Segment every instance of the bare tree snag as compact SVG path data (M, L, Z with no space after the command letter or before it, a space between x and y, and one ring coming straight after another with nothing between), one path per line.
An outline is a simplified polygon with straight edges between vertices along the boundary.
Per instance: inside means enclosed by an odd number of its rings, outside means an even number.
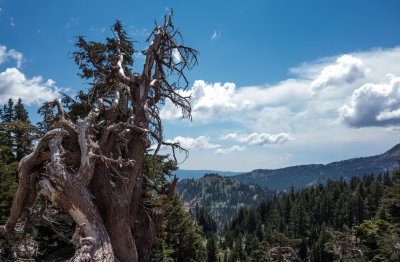
M133 44L118 20L112 30L114 38L107 38L106 43L88 42L80 36L76 44L79 50L74 53L74 59L81 70L80 77L92 80L92 87L87 94L81 93L78 101L56 99L52 104L48 103L45 108L49 130L39 141L35 150L19 162L19 187L13 201L10 216L6 224L0 227L1 232L15 247L17 242L12 235L15 225L22 219L46 219L46 207L42 206L40 211L33 208L33 200L36 195L36 187L40 187L41 201L48 201L61 212L69 215L76 222L76 229L70 241L76 246L76 253L69 261L119 261L124 262L151 261L151 249L177 182L176 177L168 183L157 168L157 161L154 161L153 173L148 178L143 172L143 163L145 154L152 142L157 145L155 156L162 144L183 150L179 145L163 142L163 133L159 111L167 98L182 109L184 117L190 118L191 110L188 97L182 96L181 90L187 88L189 82L183 72L197 63L198 51L184 45L179 31L171 23L172 12L161 25L156 25L148 40L150 44L147 50L142 51L146 58L142 74L132 72L131 67L134 53ZM55 116L51 108L58 108ZM66 235L60 234L61 238L66 239Z
M269 250L269 258L273 260L274 261L283 262L296 261L297 259L297 255L294 249L293 248L288 246L286 247L276 246L278 247L274 247Z

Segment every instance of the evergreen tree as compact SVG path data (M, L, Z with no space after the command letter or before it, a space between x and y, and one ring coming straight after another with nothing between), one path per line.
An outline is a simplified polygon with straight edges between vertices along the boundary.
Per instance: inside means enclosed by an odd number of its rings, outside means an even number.
M21 99L20 98L15 106L13 100L9 99L7 104L3 105L3 110L0 110L0 177L1 181L0 186L0 220L2 224L6 221L7 216L9 216L9 209L10 209L13 197L16 191L17 185L16 181L18 161L25 155L30 153L32 149L35 129L30 123L28 114L24 107Z
M204 234L206 236L212 235L216 233L217 231L217 225L214 219L212 218L204 207L199 207L198 204L196 204L195 213L196 220L199 226L201 226Z
M380 218L386 218L388 222L400 227L400 170L396 170L398 171L393 172L391 180L393 182L389 183L393 186L388 186L382 198L382 204L380 208Z
M330 238L326 228L325 224L323 224L318 239L312 247L310 262L318 262L322 261L326 262L333 261L334 257L333 258L333 254L330 253L325 251L325 244L328 243L328 242Z
M216 236L214 235L212 235L208 238L206 247L207 251L207 262L216 262L217 260L217 253Z
M13 104L14 104L11 98L10 97L7 104L4 104L3 109L1 116L1 121L0 132L3 133L3 152L6 156L7 162L5 163L9 164L15 161L15 157L13 153L13 149L14 147L13 143L12 130L9 125L13 122Z
M25 109L23 104L21 98L19 98L17 103L14 107L14 112L12 126L13 132L14 134L15 152L16 161L20 161L24 156L32 151L33 145L33 140L35 137L35 127L31 124L29 120L28 113Z
M206 261L206 250L201 235L202 231L200 226L196 225L193 217L190 213L183 210L181 201L178 195L175 194L170 203L163 221L163 230L158 235L156 243L153 247L153 262L165 262L171 259L176 262L197 262Z

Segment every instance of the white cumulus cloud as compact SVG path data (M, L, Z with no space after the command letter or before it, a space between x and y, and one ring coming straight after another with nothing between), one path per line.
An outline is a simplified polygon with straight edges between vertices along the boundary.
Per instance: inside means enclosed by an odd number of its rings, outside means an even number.
M13 49L7 50L7 47L0 45L0 65L9 62L15 62L17 67L11 67L0 73L0 103L5 103L10 97L14 100L21 98L26 105L40 105L41 103L55 99L59 94L54 80L49 79L45 82L41 76L36 76L29 79L25 75L20 69L23 59L23 54Z
M230 110L238 110L238 105L231 100L235 92L235 85L232 83L226 83L221 86L221 83L209 84L202 80L196 80L191 90L180 92L184 96L191 96L192 115L195 120L205 121L213 119L219 112L224 113ZM181 118L182 115L180 110L176 107L168 99L165 105L161 112L161 118L171 120Z
M10 98L16 100L20 98L28 105L33 105L31 104L39 105L45 101L49 101L55 99L59 95L54 84L56 83L50 79L44 82L42 76L37 76L29 79L21 72L16 68L7 68L6 71L0 73L0 103L4 103Z
M227 154L240 151L245 151L246 149L246 147L245 146L241 146L235 145L229 148L223 149L218 149L214 152L217 154Z
M202 136L196 137L198 138L186 137L179 136L177 137L176 137L172 140L166 140L166 142L173 143L179 143L181 147L188 150L205 149L213 149L221 146L217 144L213 144L209 142L210 138L211 137Z
M369 83L362 86L354 91L349 102L339 109L339 113L343 121L347 124L354 127L375 126L384 126L398 124L400 123L400 77L388 76L384 83Z
M312 96L308 89L308 85L305 85L302 81L288 80L282 82L275 86L256 86L244 87L237 89L235 83L207 83L202 80L196 80L190 90L186 91L181 91L181 95L191 97L192 116L194 121L204 122L237 120L239 112L251 112L261 106L274 108L286 103L289 107L292 103L294 107L303 105L302 101ZM173 105L168 99L161 111L161 118L168 120L180 119L182 117L181 110Z
M311 84L311 88L315 89L324 87L329 86L337 86L345 84L350 84L359 79L365 77L366 70L363 63L361 59L358 58L351 55L343 55L336 60L336 63L327 66L323 69L315 80Z

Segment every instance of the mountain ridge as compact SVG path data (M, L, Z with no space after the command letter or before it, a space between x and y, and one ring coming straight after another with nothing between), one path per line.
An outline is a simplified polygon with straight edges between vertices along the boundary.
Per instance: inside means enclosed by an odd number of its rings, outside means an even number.
M256 207L263 199L270 199L275 196L275 192L257 185L249 184L245 184L230 177L224 177L217 174L207 174L203 177L198 179L184 179L176 184L176 192L180 195L185 209L194 209L198 205L205 208L215 220L219 229L236 214L238 209L241 207Z
M314 164L293 166L277 169L256 169L247 173L231 176L231 177L244 183L261 185L272 190L288 190L291 186L298 187L304 187L311 186L326 182L329 179L337 180L341 178L347 180L354 176L361 176L365 174L388 172L392 171L399 167L397 162L400 158L400 144L397 144L386 152L378 155L366 157L362 157L328 163L329 164Z
M227 177L240 174L247 173L245 172L239 172L227 171L207 170L191 170L179 169L175 171L172 172L180 179L178 180L189 179L198 179L202 178L205 174L218 174L221 176L227 176Z

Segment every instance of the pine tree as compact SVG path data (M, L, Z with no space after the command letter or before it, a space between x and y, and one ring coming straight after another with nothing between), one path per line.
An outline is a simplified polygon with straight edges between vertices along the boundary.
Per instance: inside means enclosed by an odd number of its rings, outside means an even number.
M25 109L23 104L21 98L20 98L14 108L13 120L12 125L14 135L15 145L15 156L17 161L20 161L23 157L31 152L33 147L33 140L35 132L36 131L34 126L32 126L29 120L28 113Z
M206 250L207 248L207 262L216 262L217 260L217 251L216 240L216 236L214 235L210 235L207 241Z
M203 242L201 227L195 224L194 218L190 213L183 210L180 197L175 193L170 203L163 221L163 230L158 235L156 245L153 245L153 262L163 262L168 261L169 258L176 262L197 262L206 261L206 249Z
M383 210L379 213L385 213L385 217L387 218L387 221L393 224L400 226L400 170L399 170L392 172L392 186L387 188L382 199L382 204L381 209Z
M315 243L312 248L310 260L310 262L318 262L322 261L326 262L333 261L333 254L329 253L325 251L325 244L330 240L328 232L327 234L327 229L324 223L321 228L320 233L318 239Z
M0 132L3 133L4 146L3 150L3 154L5 154L7 159L7 164L9 164L15 161L15 157L13 153L14 144L13 143L12 130L10 127L11 122L12 124L13 118L13 104L14 104L11 98L7 101L9 102L3 106L3 110L1 116L1 121Z
M15 106L13 100L9 99L7 104L3 105L3 110L0 110L0 182L0 217L1 223L5 222L6 218L9 214L9 210L11 206L12 200L17 188L17 184L16 182L18 161L25 155L30 153L32 149L34 136L33 136L35 128L30 123L28 114L24 107L21 99L20 98Z

